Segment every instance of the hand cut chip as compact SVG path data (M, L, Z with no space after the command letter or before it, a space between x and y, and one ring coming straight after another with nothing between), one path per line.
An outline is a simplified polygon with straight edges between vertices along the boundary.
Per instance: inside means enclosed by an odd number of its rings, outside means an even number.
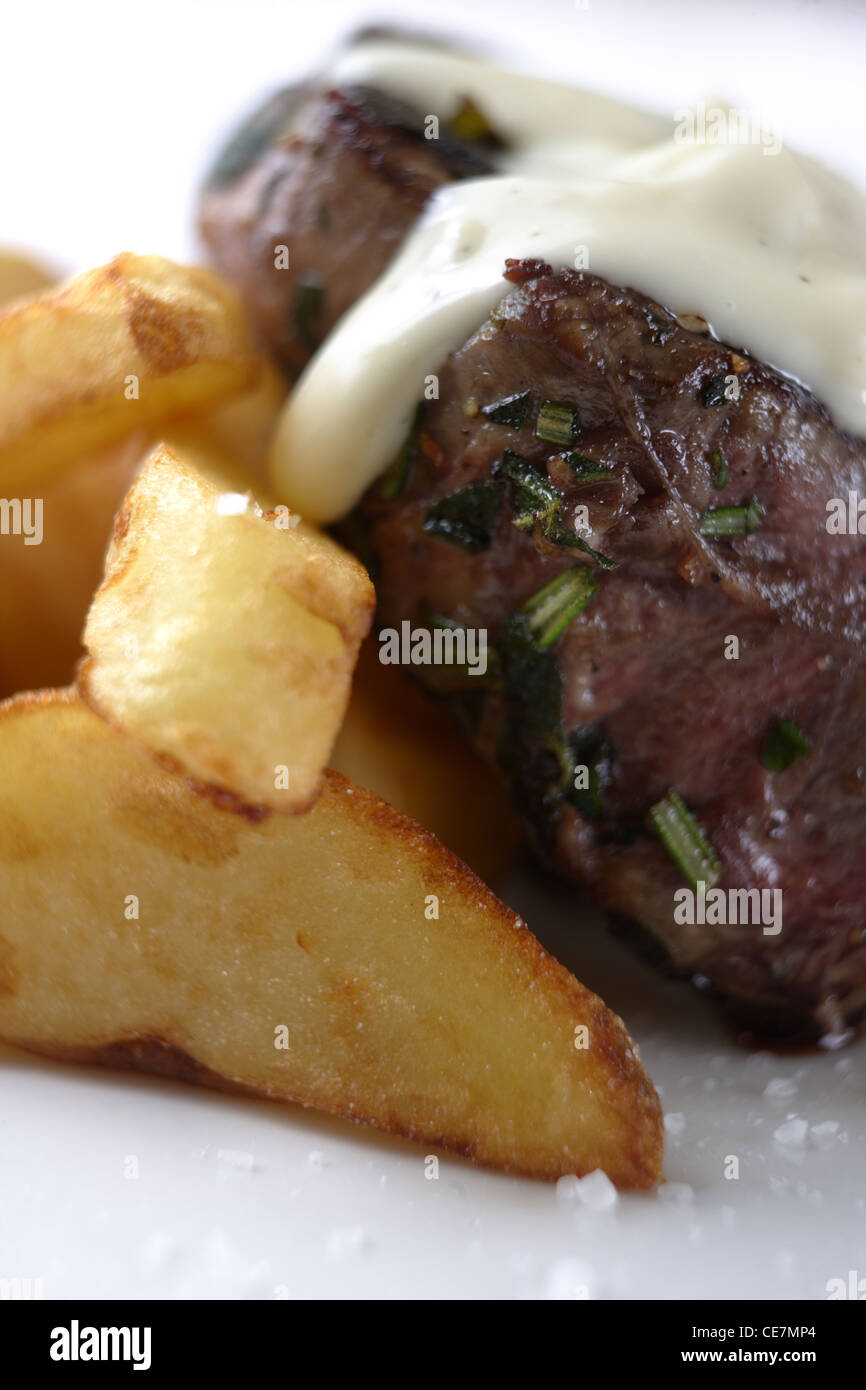
M112 534L114 517L130 485L144 451L144 439L137 435L76 463L42 488L40 497L23 502L22 518L29 518L30 534L0 534L0 699L23 690L68 684L83 653L82 635L90 602L103 574L105 552Z
M102 267L0 310L0 493L30 495L41 483L76 459L162 420L203 408L254 385L260 370L235 293L212 272L156 257L124 254Z
M0 251L0 304L25 296L34 294L52 284L57 278L48 268L31 257L7 249Z
M321 798L309 815L255 820L214 805L160 766L131 738L100 720L71 691L17 697L0 708L0 1039L58 1058L126 1065L306 1105L464 1154L504 1170L547 1179L601 1168L620 1187L648 1187L659 1176L662 1142L659 1102L620 1020L542 949L525 926L434 838L373 795L328 772Z
M362 646L346 714L328 765L373 792L426 827L489 883L516 861L524 839L520 825L501 786L485 763L464 741L450 715L400 669L380 664L378 646L372 634Z
M146 461L118 516L103 583L94 598L85 629L86 658L79 671L79 689L91 706L197 782L232 795L247 805L289 812L305 811L317 797L322 774L347 705L358 649L372 619L375 592L362 565L333 541L287 513L263 513L247 495L224 491L219 480L219 465L206 456L159 445Z

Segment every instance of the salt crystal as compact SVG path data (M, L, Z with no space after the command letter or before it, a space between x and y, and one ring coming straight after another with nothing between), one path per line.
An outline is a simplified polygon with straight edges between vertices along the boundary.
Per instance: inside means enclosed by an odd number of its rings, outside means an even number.
M798 1085L795 1080L788 1078L775 1078L768 1082L763 1093L765 1097L772 1098L790 1098L797 1094L798 1090Z
M844 1046L853 1038L854 1034L852 1028L838 1033L829 1032L818 1039L818 1046L825 1050L834 1051L839 1049Z
M580 1183L580 1179L575 1175L565 1175L557 1180L555 1187L555 1192L557 1200L561 1202L571 1203L577 1200Z
M603 1170L597 1169L582 1178L571 1175L567 1175L557 1181L556 1188L557 1200L569 1204L578 1201L590 1210L601 1211L612 1209L617 1203L617 1193L615 1187Z
M308 1166L312 1169L322 1169L325 1165L325 1158L323 1152L318 1150L312 1150L308 1156Z
M596 1211L602 1211L609 1210L616 1206L618 1200L616 1188L603 1170L597 1169L578 1181L578 1197L587 1208Z
M692 1187L688 1184L679 1182L667 1182L658 1187L658 1198L663 1201L683 1205L691 1203L694 1195Z
M685 1130L685 1116L681 1113L669 1113L664 1115L664 1127L667 1133L673 1135L679 1135Z
M809 1127L807 1120L792 1116L774 1131L773 1137L776 1142L784 1147L799 1148L804 1146Z
M838 1122L826 1121L810 1126L810 1134L817 1147L823 1149L831 1146L839 1134L840 1127Z
M254 1154L244 1151L220 1148L216 1154L216 1159L239 1171L250 1172L254 1171L255 1165Z

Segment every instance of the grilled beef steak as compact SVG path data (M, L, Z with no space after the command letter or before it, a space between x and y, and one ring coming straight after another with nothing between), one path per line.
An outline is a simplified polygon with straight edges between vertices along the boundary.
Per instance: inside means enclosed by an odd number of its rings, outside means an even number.
M589 887L610 910L645 927L676 968L746 1003L763 1025L836 1032L866 1011L866 724L866 662L863 650L866 540L827 532L827 500L866 493L866 444L839 433L809 391L703 333L684 327L660 305L590 274L516 262L507 273L516 287L440 372L440 397L419 412L404 479L371 487L362 505L376 559L381 626L455 624L487 629L494 655L484 681L426 666L416 672L459 706L476 745L500 768L545 860ZM782 890L779 922L689 923L677 919L677 890L703 882L722 890Z
M200 226L215 265L237 286L261 340L291 376L297 375L330 329L382 272L433 192L450 181L491 172L489 152L496 140L477 116L471 123L481 134L468 140L456 132L441 128L437 139L426 139L424 115L404 103L366 87L324 91L302 85L277 94L230 140L210 174L201 199Z

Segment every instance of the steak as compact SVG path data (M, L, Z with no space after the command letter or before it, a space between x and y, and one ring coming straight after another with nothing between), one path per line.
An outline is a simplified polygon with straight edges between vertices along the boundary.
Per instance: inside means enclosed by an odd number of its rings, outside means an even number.
M307 83L276 94L232 137L209 174L201 197L200 228L214 263L238 288L258 337L291 377L298 374L327 333L383 271L434 191L450 181L492 172L491 153L498 143L476 111L477 137L468 140L442 127L436 139L428 138L423 113L379 91L363 87L323 91Z
M484 678L429 665L415 671L456 708L474 745L498 768L543 860L592 891L614 916L638 925L672 969L739 1002L762 1032L837 1034L866 1014L866 753L864 631L865 540L827 530L827 501L866 491L866 444L839 432L809 390L647 298L589 273L509 262L510 293L439 373L439 398L418 410L404 479L371 486L360 509L376 561L380 624L484 628L493 653ZM724 891L781 890L780 928L752 921L685 922L677 915L678 891L704 882Z

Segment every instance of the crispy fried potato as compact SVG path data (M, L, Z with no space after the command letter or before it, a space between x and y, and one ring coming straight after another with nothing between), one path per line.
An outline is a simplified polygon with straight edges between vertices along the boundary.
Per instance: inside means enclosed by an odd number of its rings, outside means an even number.
M380 664L377 645L372 636L362 646L346 716L328 764L422 824L489 883L513 861L523 840L521 828L503 790L484 763L463 741L447 712L398 669Z
M23 534L0 534L0 699L22 690L70 683L76 665L83 654L82 635L89 606L103 573L105 554L112 533L113 519L131 483L145 446L141 434L75 464L73 468L51 481L36 501L41 505L41 543L31 545ZM40 513L30 513L31 525Z
M83 639L90 655L81 665L78 685L91 706L197 781L233 794L247 805L294 812L308 809L318 794L321 777L346 708L358 649L372 619L375 592L361 564L328 537L305 526L287 513L265 514L243 495L221 491L211 460L162 445L149 456L117 519L104 580L93 601Z
M219 456L222 471L239 489L252 488L258 500L268 498L272 489L267 467L268 448L288 393L287 382L270 363L263 362L259 376L253 389L209 410L174 422L168 431L163 431L182 451L188 448Z
M26 301L17 301L0 311L0 492L32 495L33 489L79 456L106 446L137 430L242 391L255 382L261 365L250 344L242 312L235 293L209 270L182 266L160 257L123 254L102 268L86 273Z
M19 696L0 710L0 1038L58 1058L124 1064L303 1104L471 1156L482 1163L545 1179L602 1168L619 1186L647 1187L659 1176L662 1143L659 1102L620 1020L543 950L524 925L433 837L374 796L329 771L320 801L308 815L254 820L219 808L158 766L134 740L100 720L69 692ZM576 1029L587 1028L586 1048L576 1046Z
M44 266L32 259L17 252L0 250L0 304L20 297L34 294L52 284L57 278Z

